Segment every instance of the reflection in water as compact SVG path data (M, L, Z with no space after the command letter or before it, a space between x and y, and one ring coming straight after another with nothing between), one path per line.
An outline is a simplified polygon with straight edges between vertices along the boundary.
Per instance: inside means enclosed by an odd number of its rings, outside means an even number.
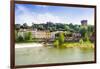
M68 48L64 49L52 48L48 47L50 48L46 47L43 47L42 46L38 47L34 47L20 48L16 48L15 51L15 64L17 65L21 65L36 64L40 64L55 63L62 63L67 62L65 63L69 62L73 62L88 61L93 61L94 59L94 50L92 49L88 49L84 48L86 49L82 48L84 49L80 48Z

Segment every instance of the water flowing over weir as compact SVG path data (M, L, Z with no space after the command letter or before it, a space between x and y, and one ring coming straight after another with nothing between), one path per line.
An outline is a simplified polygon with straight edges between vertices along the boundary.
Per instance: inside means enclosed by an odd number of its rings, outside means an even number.
M16 44L15 48L23 48L36 47L40 47L44 45L41 43L37 44L37 43L26 44L22 43L20 44Z

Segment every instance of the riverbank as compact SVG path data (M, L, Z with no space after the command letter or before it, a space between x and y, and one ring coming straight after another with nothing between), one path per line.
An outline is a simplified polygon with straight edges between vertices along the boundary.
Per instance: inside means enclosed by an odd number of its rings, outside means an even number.
M94 48L94 44L93 43L89 43L85 42L80 44L81 43L75 42L73 43L67 43L61 44L63 45L59 47L62 48ZM15 44L15 48L23 48L36 47L48 47L50 45L47 45L47 46L42 43L35 43L29 42L31 43L17 43ZM52 46L53 48L53 43Z
M65 43L61 46L68 48L77 48L75 47L82 48L94 48L94 44L93 43L85 42L83 43Z

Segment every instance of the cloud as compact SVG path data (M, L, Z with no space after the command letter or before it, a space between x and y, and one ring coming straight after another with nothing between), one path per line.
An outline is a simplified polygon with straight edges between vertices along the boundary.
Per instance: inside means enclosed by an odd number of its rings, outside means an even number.
M29 9L22 5L16 5L17 8L15 10L15 24L18 24L16 23L20 24L27 23L28 25L32 25L31 24L33 20L33 18L34 12L30 12Z
M66 17L62 17L55 15L51 13L46 12L48 13L44 13L42 14L30 11L29 9L24 6L19 5L21 6L18 5L16 10L15 23L24 24L22 23L27 23L29 25L33 24L32 23L32 22L40 24L38 23L45 23L49 21L56 23L62 22L60 23L64 22L68 22L67 21ZM43 7L43 6L42 5L42 7ZM18 13L20 14L17 14Z
M29 26L30 24L31 26L32 22L39 24L40 23L45 23L49 21L51 22L58 23L67 22L67 18L66 21L64 17L62 17L56 16L50 13L46 13L42 14L32 13L25 12L22 14L17 16L16 21L16 23L28 23Z
M49 21L52 22L57 23L62 22L66 22L67 18L66 21L64 17L60 17L52 14L50 13L45 13L43 14L37 14L36 17L34 15L35 20L33 20L37 23L45 23Z
M44 5L35 5L36 7L43 8L48 8L50 6Z
M44 13L35 12L28 8L24 5L18 5L20 4L16 5L15 14L15 23L24 24L22 23L27 23L28 25L32 25L32 22L39 24L40 23L45 23L49 21L56 23L70 23L77 24L81 24L80 21L84 19L88 20L88 24L90 24L94 25L94 16L93 18L94 14L92 13L88 15L84 14L86 13L75 16L75 14L69 14L68 12L64 15L62 17L63 12L62 14L60 13L59 12L60 15L55 14L57 13L53 14L52 12L48 12L48 11L45 13ZM40 7L49 7L44 5L43 6L39 5L38 5L35 6ZM41 10L39 11L41 12Z

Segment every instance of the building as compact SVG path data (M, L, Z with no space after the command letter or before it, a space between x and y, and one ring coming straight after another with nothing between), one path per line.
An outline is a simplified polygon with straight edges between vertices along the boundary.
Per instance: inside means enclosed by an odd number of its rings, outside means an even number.
M58 32L51 32L47 30L41 31L36 29L34 30L24 29L20 29L18 33L18 36L20 36L24 38L25 34L26 33L31 32L32 34L32 38L43 39L54 39L55 38L55 34Z
M72 42L78 42L80 40L81 36L81 34L77 32L78 33L72 33L66 34L65 39L65 41Z
M50 31L41 31L33 30L35 31L31 31L33 36L33 38L44 39L50 39L51 34Z
M87 26L87 20L81 20L81 25L83 26Z
M73 33L72 36L74 38L80 38L81 36L81 34L79 33Z

